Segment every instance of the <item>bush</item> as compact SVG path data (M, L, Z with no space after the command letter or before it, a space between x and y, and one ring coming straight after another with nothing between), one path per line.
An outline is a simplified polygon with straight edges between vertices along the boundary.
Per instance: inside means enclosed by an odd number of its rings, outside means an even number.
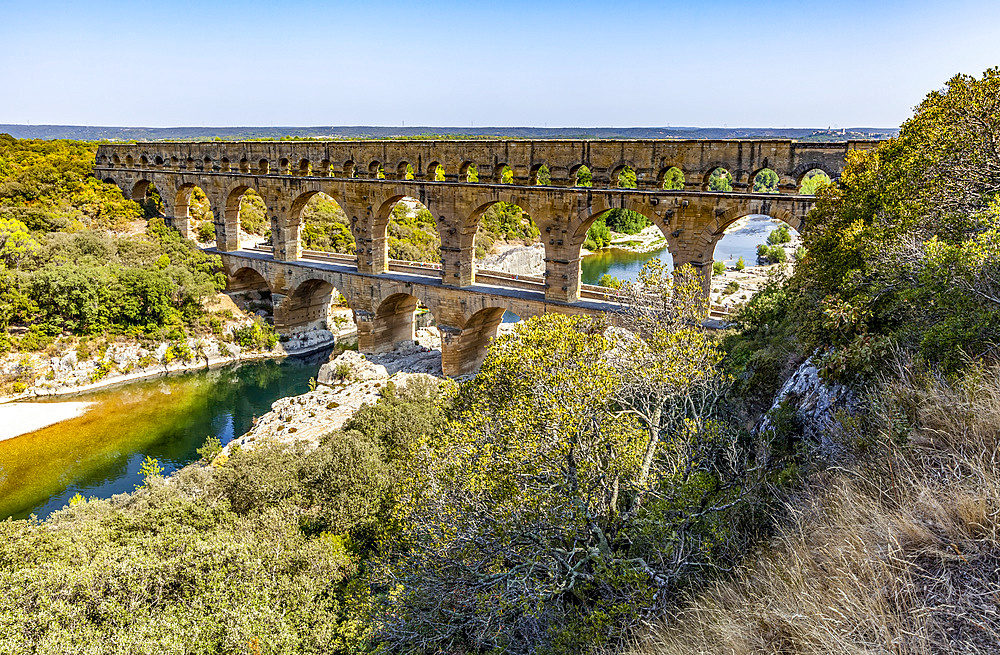
M736 263L734 267L736 271L743 271L746 266L743 256L740 256Z
M614 209L604 214L606 225L613 231L626 234L634 234L640 232L650 224L646 216L634 211L623 209Z
M791 241L791 235L787 226L783 225L779 225L776 229L772 230L768 236L767 243L773 245L788 243Z
M216 232L214 222L208 221L204 221L198 225L196 232L199 241L203 243L214 241L216 237Z
M726 272L726 266L725 262L721 261L714 261L712 268L714 275L720 275Z
M252 322L232 330L233 339L239 344L241 348L255 350L271 350L278 343L279 338L273 327L257 317Z
M597 218L588 230L583 247L591 251L596 251L605 248L610 244L611 234L610 230L606 224L603 216Z

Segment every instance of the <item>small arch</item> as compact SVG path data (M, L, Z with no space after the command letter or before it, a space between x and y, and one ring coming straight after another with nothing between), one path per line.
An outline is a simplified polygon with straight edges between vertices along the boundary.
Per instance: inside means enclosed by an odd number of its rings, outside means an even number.
M404 180L412 180L414 176L414 172L412 167L407 161L402 161L396 166L395 179Z
M682 170L676 166L672 166L662 170L658 176L658 186L665 190L683 190L685 187L685 176Z
M117 186L117 182L115 179L108 177L103 180L103 182L109 184Z
M513 171L509 165L505 163L494 166L494 182L498 184L513 184Z
M378 161L374 161L369 164L368 170L369 172L369 177L373 179L385 179L384 166Z
M154 164L157 166L162 166L164 162L164 160L162 156L157 155L154 160Z
M127 155L125 159L125 163L126 167L130 168L134 167L134 160L132 156L133 155Z
M241 158L239 165L239 172L245 174L249 174L251 169L249 161L245 158Z
M317 168L313 170L312 174L318 176L324 177L328 177L330 174L331 163L329 159L322 159Z
M119 155L116 152L112 157L112 161L113 165L117 166L121 164L121 160Z
M171 156L170 158L170 162L171 168L176 169L178 169L180 165L179 159L175 156Z
M357 168L354 161L349 160L343 164L343 173L344 177L349 178L353 178L357 177Z
M223 157L220 161L220 172L231 172L231 164L228 158Z
M145 155L141 155L139 161L141 166L145 167L148 166L149 162L148 157Z
M429 181L445 181L445 170L442 164L435 161L430 163L427 167L426 179Z
M631 189L637 188L637 177L634 169L626 164L615 169L611 178L615 183L616 188Z
M798 190L799 194L806 195L814 195L821 188L833 183L831 176L824 170L820 168L813 168L800 175L797 181Z
M774 170L765 167L753 172L750 177L751 185L751 189L753 193L764 193L775 194L779 193L779 176Z
M203 167L205 171L209 171L213 170L213 161L211 157L205 156L203 160Z
M309 159L303 158L298 162L297 173L300 176L308 176L312 175L312 165Z
M278 164L277 175L290 175L290 161L286 158L281 158Z
M704 190L712 192L733 192L733 178L730 172L725 168L720 166L714 168L705 175L704 184Z
M538 164L531 168L529 176L529 184L533 186L551 186L551 173L549 168L544 164Z
M478 169L474 163L466 161L462 163L459 169L459 180L469 183L474 183L479 182Z
M261 159L258 163L256 171L258 175L265 175L269 174L269 161L266 159Z
M570 177L574 179L574 187L592 187L592 173L588 166L582 164L571 167L570 172Z

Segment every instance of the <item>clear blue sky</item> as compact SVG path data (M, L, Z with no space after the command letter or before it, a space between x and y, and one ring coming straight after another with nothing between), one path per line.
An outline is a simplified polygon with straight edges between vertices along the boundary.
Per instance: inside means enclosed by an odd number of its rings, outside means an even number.
M490 2L273 2L210 0L199 2L65 2L0 0L0 123L160 126L308 125L565 126L896 126L922 97L957 72L976 74L1000 63L1000 2L871 0L867 2L823 2L690 0L683 2L553 0Z

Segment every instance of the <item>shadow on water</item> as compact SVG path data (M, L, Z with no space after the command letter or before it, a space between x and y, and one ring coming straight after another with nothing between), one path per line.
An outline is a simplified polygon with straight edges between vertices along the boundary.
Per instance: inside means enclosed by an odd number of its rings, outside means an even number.
M104 498L134 489L141 481L139 471L145 456L154 457L168 474L198 458L196 451L211 434L226 443L250 429L253 419L269 411L272 403L279 398L307 392L309 379L316 376L320 365L329 358L330 349L305 356L254 362L163 377L71 397L72 401L88 401L94 403L83 415L0 443L0 517L24 518L33 513L43 518L66 504L76 493Z

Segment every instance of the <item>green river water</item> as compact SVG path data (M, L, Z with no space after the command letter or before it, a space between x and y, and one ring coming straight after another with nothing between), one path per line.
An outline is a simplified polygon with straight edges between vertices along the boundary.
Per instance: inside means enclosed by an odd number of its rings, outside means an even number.
M0 441L0 517L24 518L34 513L41 519L65 505L76 493L104 498L134 489L141 482L139 470L146 455L157 459L167 474L198 458L196 451L211 434L225 443L250 429L253 419L269 411L272 403L279 398L307 392L308 382L331 352L327 350L310 356L260 361L157 378L61 399L94 403L83 415L16 438Z

